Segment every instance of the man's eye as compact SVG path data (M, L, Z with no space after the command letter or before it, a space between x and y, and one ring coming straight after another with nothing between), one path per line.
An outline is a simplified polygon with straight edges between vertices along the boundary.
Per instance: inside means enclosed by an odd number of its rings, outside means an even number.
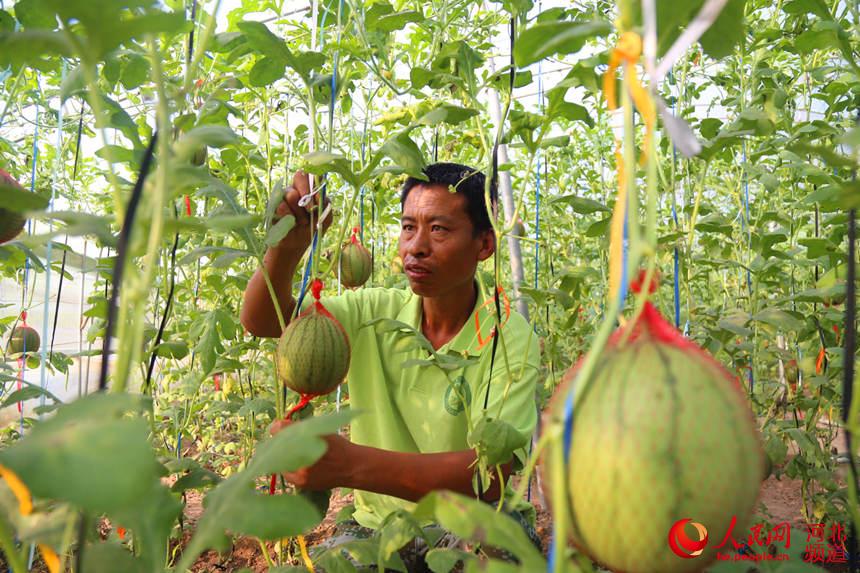
M413 226L408 224L402 226L402 230L407 231L411 231L413 228Z
M444 231L445 229L444 227L437 225L433 225L431 228L432 231Z

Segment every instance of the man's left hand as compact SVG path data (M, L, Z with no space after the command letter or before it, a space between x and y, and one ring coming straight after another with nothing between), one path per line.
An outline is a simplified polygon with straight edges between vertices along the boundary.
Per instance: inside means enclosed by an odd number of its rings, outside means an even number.
M349 476L355 463L354 458L355 445L348 440L338 434L330 434L323 437L327 444L327 450L317 462L310 466L291 472L283 472L282 476L288 482L303 490L316 491L331 489L346 486L349 481ZM294 422L289 420L279 420L270 425L270 434L274 435Z

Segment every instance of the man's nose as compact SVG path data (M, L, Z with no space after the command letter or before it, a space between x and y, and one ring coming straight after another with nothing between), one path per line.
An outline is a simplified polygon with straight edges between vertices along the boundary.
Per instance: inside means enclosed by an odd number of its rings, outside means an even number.
M426 229L419 227L410 239L407 246L407 253L414 257L419 258L428 256L430 252L430 248L429 233Z

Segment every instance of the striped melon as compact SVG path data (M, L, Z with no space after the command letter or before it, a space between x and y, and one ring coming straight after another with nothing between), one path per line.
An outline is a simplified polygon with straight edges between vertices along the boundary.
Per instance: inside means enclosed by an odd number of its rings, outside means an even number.
M320 395L333 391L344 379L348 371L350 360L350 346L348 338L342 326L318 301L313 306L289 324L279 339L276 355L276 365L279 378L287 387L301 394Z
M20 325L14 328L8 342L8 352L11 354L19 354L25 352L32 352L34 353L39 351L41 342L39 333L32 327L25 325Z
M596 365L588 392L577 397L574 407L568 466L561 477L568 488L568 506L564 517L553 507L557 519L567 518L573 544L597 562L614 571L633 573L677 573L703 570L716 556L717 547L728 531L732 518L736 516L735 539L742 539L766 471L760 436L743 391L720 364L673 328L648 302L637 323L614 332ZM708 541L701 554L693 556L694 548L681 558L668 545L672 525L685 518L705 527ZM549 424L563 424L565 407L579 368L578 364L566 373L545 415ZM564 446L556 446L543 456L541 468L546 488L559 464ZM679 526L693 543L703 539L690 523ZM731 541L719 551L732 552Z
M17 212L0 207L0 245L12 240L25 228L26 219ZM22 188L20 184L5 171L0 168L0 184L18 188Z
M347 288L352 288L361 286L369 279L372 269L372 261L370 252L353 237L352 241L348 242L342 250L340 257L340 281L343 286Z

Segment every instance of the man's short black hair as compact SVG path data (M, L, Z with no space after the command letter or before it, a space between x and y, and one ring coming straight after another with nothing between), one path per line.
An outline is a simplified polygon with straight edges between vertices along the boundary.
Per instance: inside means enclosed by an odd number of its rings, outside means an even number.
M401 194L401 209L411 189L417 185L440 185L452 188L457 192L465 195L467 202L467 211L474 228L475 236L483 231L493 229L487 210L485 200L485 175L480 171L471 167L461 164L440 162L429 165L422 170L428 178L428 182L410 176L404 183ZM494 180L490 188L490 196L494 213L497 200L497 186Z

